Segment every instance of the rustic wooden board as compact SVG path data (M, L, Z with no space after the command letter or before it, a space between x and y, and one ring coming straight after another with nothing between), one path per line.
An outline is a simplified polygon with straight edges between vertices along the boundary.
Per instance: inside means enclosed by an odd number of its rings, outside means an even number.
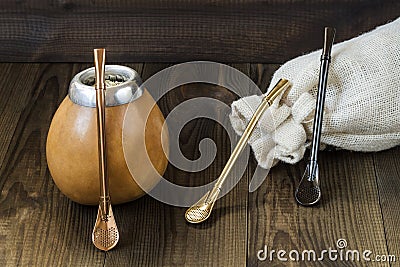
M385 236L385 231L382 219L374 167L373 155L365 153L354 153L343 151L323 152L319 160L322 194L322 201L317 207L307 208L297 205L294 196L295 189L301 178L305 169L305 160L294 166L280 163L272 169L263 185L255 192L249 194L248 262L249 266L282 266L283 262L279 261L275 256L271 262L268 256L265 261L260 261L257 257L257 252L267 246L267 251L283 249L287 251L296 250L300 251L312 249L318 252L330 247L335 249L337 240L342 238L346 239L348 245L347 249L371 250L376 254L388 254ZM252 65L252 74L262 90L265 90L274 68L279 66L263 65ZM284 266L336 266L344 264L344 266L365 266L367 262L338 262L330 261L326 256L323 262L298 262L288 261ZM391 202L389 209L395 209L396 204ZM399 238L393 236L393 241L398 243ZM393 218L392 223L396 222L396 216L388 217ZM268 77L260 77L260 73ZM387 176L382 173L382 179Z
M121 235L121 241L115 249L106 253L96 250L89 240L98 208L75 204L62 195L51 180L45 158L45 141L51 118L60 102L65 97L70 79L78 72L92 64L0 64L0 193L0 266L245 266L338 266L337 262L309 263L282 263L278 261L258 261L256 253L266 245L271 249L316 249L335 248L337 239L346 238L349 249L369 249L378 254L393 254L400 258L398 229L399 217L399 147L378 153L325 152L321 154L320 167L323 196L322 203L314 208L299 207L294 200L294 190L304 170L305 162L294 165L280 164L273 168L263 185L255 193L248 193L248 183L256 166L255 157L250 157L248 167L238 185L227 195L218 201L211 218L204 224L195 226L187 224L184 220L185 209L166 205L147 196L131 203L115 206L114 210ZM206 137L213 138L217 147L216 159L206 170L196 173L187 173L169 165L165 177L175 183L185 185L197 185L209 182L217 177L228 158L230 151L230 141L222 127L207 119L200 119L188 123L181 133L180 144L182 152L187 158L194 159L200 157L199 142ZM180 103L194 97L209 96L229 104L238 97L223 88L207 85L185 85L169 93L158 102L165 116ZM233 66L249 75L265 91L273 72L280 66L275 64L237 64ZM145 79L171 64L123 64L134 67ZM364 262L345 262L344 266L364 266Z
M381 208L382 209L383 221L388 249L389 255L396 255L397 261L391 266L400 266L400 237L399 233L400 213L400 156L400 146L392 149L374 154L374 162Z
M267 246L268 251L283 249L287 251L296 250L300 251L312 249L318 253L325 249L331 248L336 249L336 241L344 237L348 245L346 249L372 250L375 254L388 254L383 223L376 184L372 155L346 152L323 152L320 158L320 165L321 185L323 197L319 206L311 208L307 208L297 205L294 199L294 192L305 167L305 162L293 166L281 164L273 169L260 189L249 196L249 217L248 264L252 266L279 266L283 265L275 256L271 262L268 258L261 262L257 257L257 252ZM340 265L349 266L367 266L366 262L349 262L330 261L326 256L324 261L308 262L294 262L290 261L284 266L336 266ZM381 266L390 266L387 262Z
M60 194L52 182L48 172L45 155L45 142L49 124L53 113L66 93L66 87L71 77L73 70L72 65L51 65L15 64L9 65L1 64L1 70L3 83L0 89L3 101L1 118L3 119L2 128L2 135L6 135L0 148L3 156L1 170L1 225L3 241L0 246L2 265L13 266L19 266L58 265L64 263L77 263L82 266L90 262L94 265L100 265L105 256L88 252L83 255L83 248L90 245L88 238L90 230L87 226L93 223L87 213L95 213L85 207L73 204Z
M228 62L252 62L281 63L291 58L321 47L322 28L329 25L337 28L336 41L342 41L374 28L398 17L400 13L400 2L395 0L373 1L356 1L344 0L340 1L324 0L304 2L300 1L277 1L273 0L229 1L198 0L184 1L180 0L166 1L107 1L77 0L61 1L42 0L38 1L0 1L0 62L92 62L91 50L95 47L104 46L111 52L108 54L109 62L169 62L197 60L208 60Z

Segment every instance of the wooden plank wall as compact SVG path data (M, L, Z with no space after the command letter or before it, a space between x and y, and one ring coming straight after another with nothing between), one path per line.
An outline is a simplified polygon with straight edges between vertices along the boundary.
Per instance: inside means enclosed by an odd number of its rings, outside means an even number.
M336 26L338 42L358 35L396 18L400 15L400 1L392 0L373 1L333 0L294 1L288 0L238 0L234 1L222 0L180 0L156 1L140 0L136 1L116 0L112 1L74 0L7 0L0 2L0 62L92 62L92 48L102 46L108 49L108 62L178 62L194 60L210 60L224 62L246 62L280 63L306 52L319 48L321 44L322 28L327 25Z

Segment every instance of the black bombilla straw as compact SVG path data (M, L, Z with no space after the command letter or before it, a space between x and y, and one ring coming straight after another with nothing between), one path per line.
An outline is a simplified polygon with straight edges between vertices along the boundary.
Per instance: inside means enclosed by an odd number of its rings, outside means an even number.
M329 65L331 57L331 51L335 34L335 29L333 28L326 27L325 30L323 51L322 52L320 70L318 88L316 106L313 127L313 134L310 158L305 171L295 193L296 200L300 205L309 206L317 204L321 198L321 190L319 184L318 158L318 154L322 129L323 112L325 99Z
M322 128L323 114L326 93L326 89L328 76L328 71L331 58L331 52L334 40L336 29L329 27L325 27L324 44L321 59L320 71L316 107L314 119L313 124L313 135L311 152L309 162L310 160L310 169L309 167L310 174L309 178L312 179L314 175L318 157L318 152L320 145L320 141Z

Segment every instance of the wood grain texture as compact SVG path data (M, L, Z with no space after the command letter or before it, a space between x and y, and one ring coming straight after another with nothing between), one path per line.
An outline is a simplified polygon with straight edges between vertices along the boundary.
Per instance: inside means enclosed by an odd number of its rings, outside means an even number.
M391 149L374 154L374 162L381 208L382 209L383 221L385 229L386 239L389 255L396 255L397 261L391 265L394 266L400 266L400 237L399 233L400 213L400 201L399 197L400 193L400 147Z
M124 1L120 0L108 1L75 0L55 1L50 0L30 1L13 1L0 2L0 62L92 62L91 51L94 47L104 46L108 49L108 62L169 62L197 60L209 60L227 62L251 62L282 63L291 58L321 47L322 27L329 25L337 28L336 42L339 42L359 35L398 17L400 13L400 2L393 0L376 1L328 0L304 2L298 1L257 0L245 1L203 1L197 0L185 1L181 0L165 1Z
M388 254L388 249L386 245L385 229L383 223L379 201L373 156L372 154L339 151L335 152L323 152L320 156L319 162L322 193L322 201L317 207L307 208L297 205L294 198L295 190L305 170L305 160L294 166L280 163L272 169L263 185L255 193L249 193L248 266L339 266L366 266L367 262L346 262L330 261L326 256L324 261L306 262L289 261L284 264L278 260L275 254L271 262L268 253L266 261L260 261L257 257L257 252L267 246L267 251L284 249L288 252L294 249L300 251L312 249L318 252L330 248L336 249L336 241L342 238L346 239L348 245L347 249L372 250L375 254ZM265 91L274 68L278 68L277 65L259 65L252 65L252 76L263 91ZM390 182L383 173L381 183L387 186ZM388 211L388 219L393 223L398 216L390 216ZM388 205L392 209L397 206L394 202ZM393 237L393 241L398 243L399 237ZM387 262L381 266L390 266ZM392 166L391 171L395 170Z
M294 200L294 193L297 185L304 171L306 163L302 162L294 166L280 164L273 169L267 178L265 184L249 197L249 216L248 265L253 266L282 266L282 262L278 260L275 254L271 262L268 257L264 262L257 259L257 252L267 246L268 254L272 250L300 251L312 249L316 251L319 258L323 249L337 249L336 241L340 239L345 239L348 245L346 249L370 250L377 254L388 254L385 237L385 230L383 224L376 185L372 155L347 152L323 152L320 158L320 171L322 194L322 200L318 206L311 208L300 207ZM288 261L284 266L368 266L366 261L332 261L325 255L324 261ZM388 262L381 266L390 266Z
M239 183L232 191L217 202L211 218L202 225L189 225L184 220L185 209L166 205L148 196L143 197L133 202L113 207L121 237L120 244L108 253L97 251L91 243L90 237L98 208L75 204L62 195L55 186L48 172L45 156L45 140L52 115L66 94L69 82L74 75L92 64L14 64L0 64L0 209L0 266L284 266L366 266L365 262L300 262L261 261L257 260L257 252L266 245L270 249L298 250L336 248L336 241L340 238L346 238L349 249L370 249L375 254L393 254L397 256L397 263L370 264L369 266L398 266L400 238L398 234L399 215L399 148L376 153L355 153L343 151L326 151L321 153L320 167L323 196L322 203L314 208L299 207L294 201L294 191L305 168L305 161L295 165L279 164L273 168L263 185L255 193L248 193L248 183L256 167L255 159L251 155L248 166ZM205 138L214 139L217 150L215 160L207 169L194 173L185 172L169 164L165 177L176 184L192 186L208 183L217 177L230 155L230 140L223 127L208 119L198 119L188 123L183 129L179 138L180 151L189 159L196 159L201 156L198 143ZM205 84L190 84L177 88L163 97L158 103L165 116L181 103L200 96L208 96L229 104L238 97L224 88ZM264 91L268 85L271 75L280 66L276 64L233 64L234 67L249 75ZM152 74L172 64L123 64L133 67L147 80Z

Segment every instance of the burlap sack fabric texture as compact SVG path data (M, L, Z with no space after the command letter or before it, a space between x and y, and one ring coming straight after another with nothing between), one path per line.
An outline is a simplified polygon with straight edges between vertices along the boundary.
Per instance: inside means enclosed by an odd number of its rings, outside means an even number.
M369 152L387 149L400 144L400 18L394 21L355 38L335 45L332 50L332 58L329 72L321 141L323 149L325 144L348 150ZM292 87L287 95L281 99L277 99L272 106L262 117L249 141L259 165L268 169L280 160L289 163L295 163L302 159L312 136L312 129L318 81L321 50L296 58L284 64L275 72L268 90L272 88L280 78L285 78L292 82ZM230 117L231 123L237 134L241 135L247 124L261 100L263 96L249 96L233 102Z

